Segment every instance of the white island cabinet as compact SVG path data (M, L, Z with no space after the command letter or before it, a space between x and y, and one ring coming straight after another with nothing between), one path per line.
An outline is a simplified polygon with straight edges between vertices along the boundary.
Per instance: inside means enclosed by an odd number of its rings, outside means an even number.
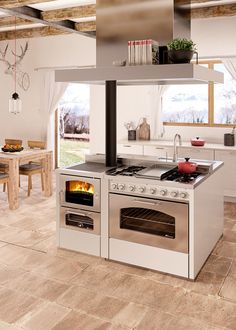
M184 158L188 157L192 159L209 160L214 160L214 150L206 149L199 149L199 147L188 147L190 148L182 147L178 147L178 157L183 158Z
M173 156L173 149L172 147L158 146L148 146L144 145L144 156L155 156L159 158L172 158Z
M223 178L222 182L224 189L224 196L232 197L236 197L236 150L215 150L215 160L219 160L224 162L224 167L222 173Z

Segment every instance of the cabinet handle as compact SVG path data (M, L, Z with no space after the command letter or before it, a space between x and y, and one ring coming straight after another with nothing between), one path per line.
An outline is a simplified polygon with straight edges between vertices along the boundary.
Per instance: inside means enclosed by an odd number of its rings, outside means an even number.
M123 145L123 147L132 147L129 145Z
M164 148L162 147L155 147L155 149L160 150L164 150Z

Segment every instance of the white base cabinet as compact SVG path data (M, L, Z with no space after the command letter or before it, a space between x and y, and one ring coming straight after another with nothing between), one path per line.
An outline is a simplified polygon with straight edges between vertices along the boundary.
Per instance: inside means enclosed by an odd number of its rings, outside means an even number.
M117 152L118 154L122 154L139 155L143 155L143 146L141 145L135 145L127 143L128 144L118 144L117 148Z
M184 147L178 147L178 157L183 158L184 158L188 157L192 159L207 160L214 160L214 150L204 149L199 149L199 147L186 148Z
M152 146L144 146L144 150L143 148L144 154L146 156L155 156L159 158L169 158L173 157L173 148L171 147Z

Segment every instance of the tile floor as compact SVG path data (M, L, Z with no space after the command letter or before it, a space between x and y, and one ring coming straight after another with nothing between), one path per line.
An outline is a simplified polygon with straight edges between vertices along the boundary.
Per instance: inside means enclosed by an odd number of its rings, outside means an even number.
M15 330L19 329L36 330L77 330L108 329L115 330L136 329L149 330L153 329L183 330L197 330L236 329L236 204L225 203L225 224L224 237L217 245L195 282L192 282L157 272L108 261L83 254L57 249L55 243L55 197L49 198L42 197L38 179L33 181L34 189L31 197L27 198L27 188L26 181L22 182L20 191L21 207L15 211L9 211L4 193L0 192L0 330Z

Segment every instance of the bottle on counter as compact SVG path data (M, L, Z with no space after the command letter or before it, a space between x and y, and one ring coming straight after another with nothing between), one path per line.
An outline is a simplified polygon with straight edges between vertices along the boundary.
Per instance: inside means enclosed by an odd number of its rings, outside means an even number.
M150 140L150 126L147 122L147 117L146 119L144 116L143 121L138 127L138 136L139 140Z

